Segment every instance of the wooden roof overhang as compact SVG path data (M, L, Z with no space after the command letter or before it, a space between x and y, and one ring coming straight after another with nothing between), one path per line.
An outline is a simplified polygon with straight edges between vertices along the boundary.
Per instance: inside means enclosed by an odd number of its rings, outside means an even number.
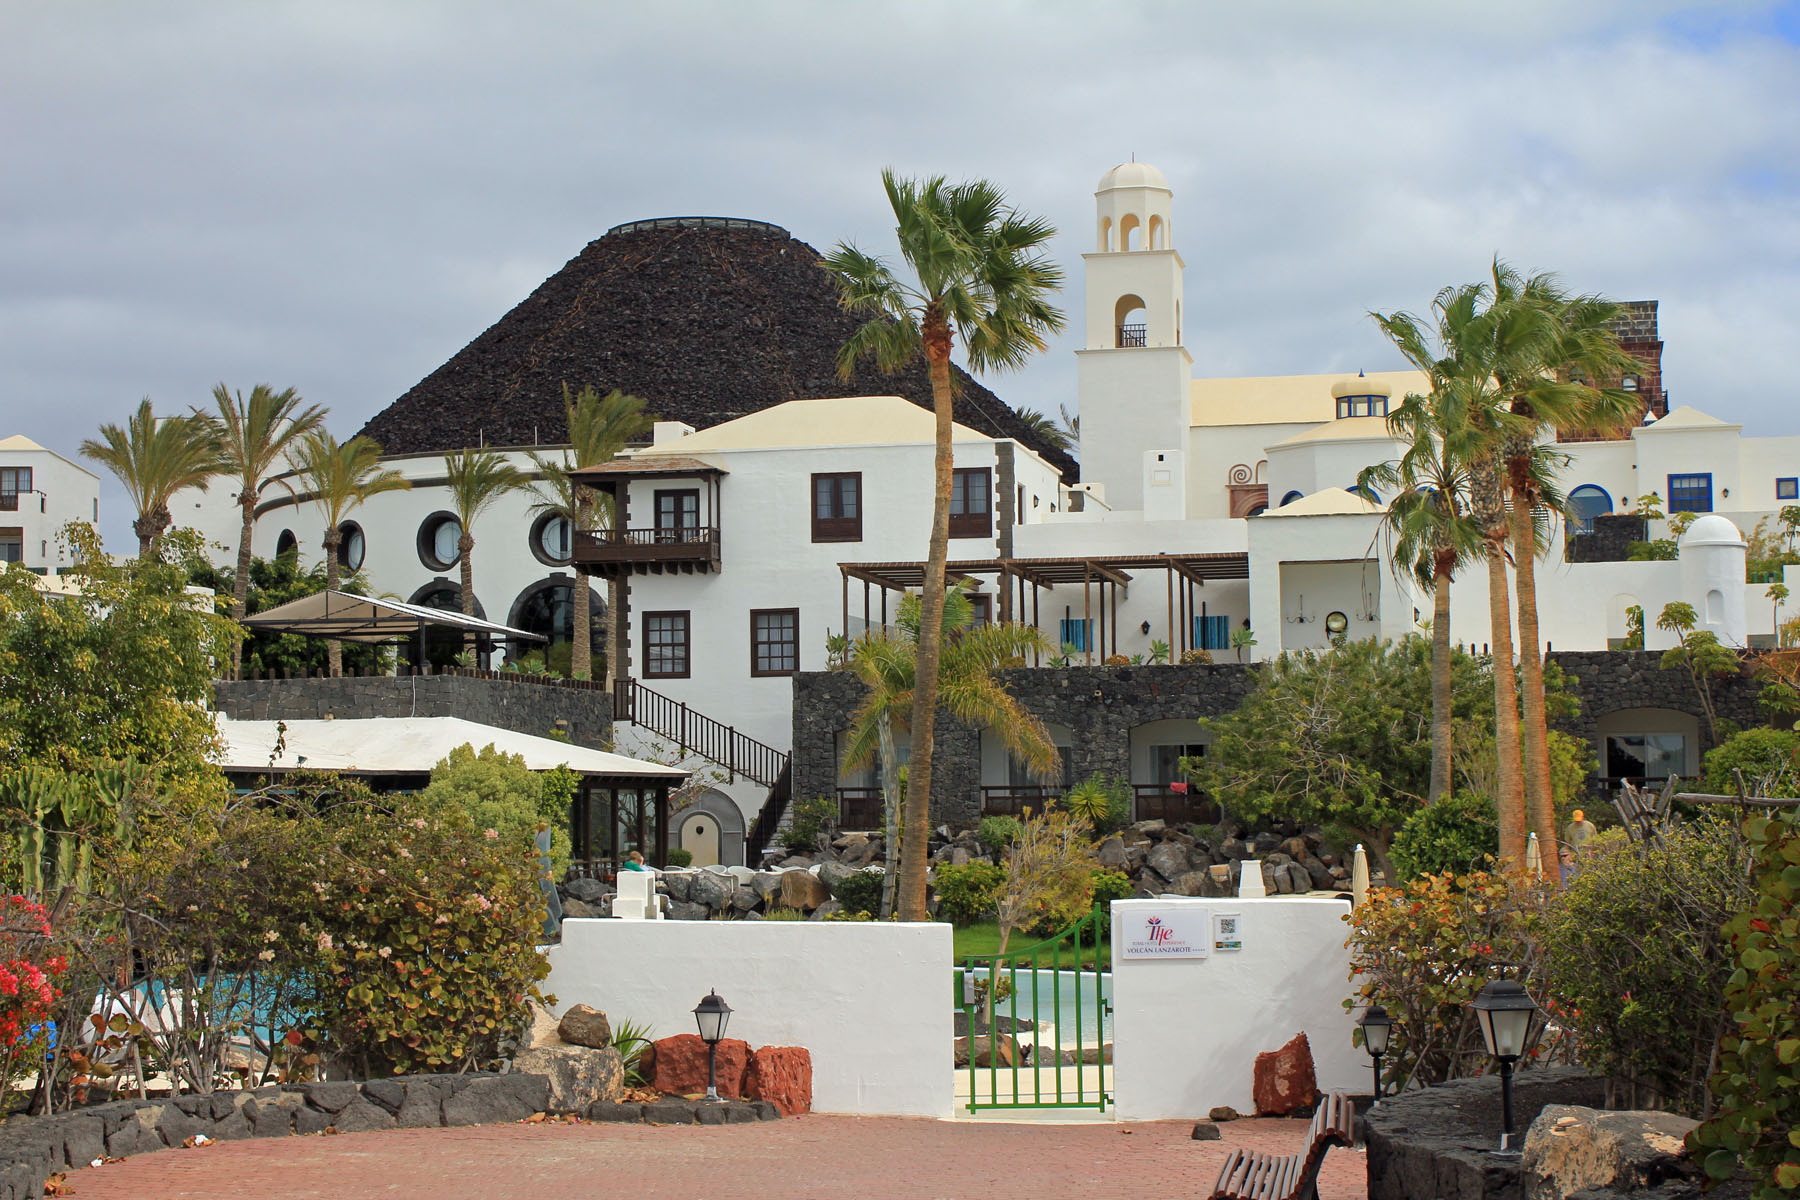
M1043 588L1102 580L1128 589L1134 571L1167 570L1202 586L1208 580L1249 578L1247 553L1228 553L1091 556L950 561L947 565L947 579L975 579L984 576L1011 576ZM888 562L884 563L839 563L841 573L846 577L896 591L915 590L923 586L924 562Z

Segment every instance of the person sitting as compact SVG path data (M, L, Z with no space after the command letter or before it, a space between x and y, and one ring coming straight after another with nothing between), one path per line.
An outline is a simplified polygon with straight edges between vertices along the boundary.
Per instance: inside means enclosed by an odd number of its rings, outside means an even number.
M646 872L656 874L655 869L647 865L641 851L633 850L627 854L625 861L621 865L620 869L625 871Z

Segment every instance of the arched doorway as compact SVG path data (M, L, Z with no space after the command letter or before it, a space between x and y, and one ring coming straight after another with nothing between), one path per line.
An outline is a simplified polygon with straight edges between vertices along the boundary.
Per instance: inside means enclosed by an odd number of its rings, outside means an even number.
M691 852L693 866L740 865L744 862L745 825L742 812L730 796L716 789L709 789L694 803L682 809L677 816L676 844Z
M540 653L552 673L567 676L570 672L570 647L573 640L574 578L558 572L527 586L513 602L507 624L549 639L543 643L531 643L508 651L508 662L534 651ZM592 678L604 678L607 643L606 601L589 585L588 590L588 614L593 660Z
M1583 485L1574 489L1569 493L1566 503L1569 523L1575 533L1592 533L1594 518L1600 515L1609 515L1613 509L1612 498L1606 490L1596 485Z

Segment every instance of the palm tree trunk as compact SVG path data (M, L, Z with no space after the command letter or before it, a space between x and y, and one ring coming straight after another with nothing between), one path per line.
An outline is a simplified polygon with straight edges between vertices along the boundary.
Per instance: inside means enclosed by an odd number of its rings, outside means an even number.
M341 538L340 526L335 524L328 529L322 544L325 556L327 591L335 591L339 588L340 580L338 549ZM331 638L328 642L328 675L334 678L342 675L342 642ZM420 663L421 670L425 664Z
M574 571L576 588L580 594L572 598L571 611L572 633L570 674L574 679L590 679L592 675L591 624L585 619L587 577L584 567L577 565ZM591 511L592 497L588 488L576 484L573 498L576 511L575 529L586 530L592 524L587 514ZM546 648L546 664L548 660L548 648Z
M251 570L255 496L247 488L240 500L242 516L240 538L237 556L236 576L234 580L232 616L240 624L247 616L247 595ZM240 640L235 644L233 652L232 678L241 677L244 643Z
M1494 679L1497 768L1496 802L1500 858L1515 867L1523 867L1526 845L1525 801L1521 771L1520 727L1505 555L1501 543L1490 538L1486 553L1489 581L1492 669Z
M1560 864L1556 850L1556 825L1549 769L1547 717L1535 587L1536 538L1532 512L1534 498L1525 459L1516 457L1508 460L1509 483L1514 501L1510 519L1517 599L1521 685L1522 689L1525 810L1529 827L1538 832L1545 862L1544 877L1553 887L1560 883Z
M459 542L461 608L463 615L471 619L475 618L475 598L473 592L472 551L476 542L465 523ZM472 656L476 653L476 634L470 630L465 633L463 651Z
M1452 789L1453 720L1451 623L1450 602L1451 575L1455 558L1454 552L1439 552L1434 559L1434 606L1432 632L1431 685L1433 710L1431 739L1432 757L1428 804L1433 804L1446 797Z
M927 310L922 334L933 392L935 424L935 481L932 523L923 583L913 714L909 723L912 739L901 861L900 918L907 921L927 920L927 845L931 828L931 790L937 689L940 665L948 540L948 522L952 480L952 401L949 362L951 334L945 319L934 307Z
M884 711L878 717L879 748L884 804L884 871L880 909L880 918L885 921L892 916L896 897L898 874L900 807L902 802L897 751L890 715Z

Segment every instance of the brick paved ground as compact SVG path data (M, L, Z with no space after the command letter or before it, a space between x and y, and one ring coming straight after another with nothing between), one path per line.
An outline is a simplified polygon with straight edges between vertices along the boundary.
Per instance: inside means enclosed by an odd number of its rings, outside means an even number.
M1246 1120L1223 1125L1224 1141L1193 1142L1188 1123L1049 1125L811 1115L767 1124L710 1127L515 1125L245 1141L150 1154L68 1176L79 1200L156 1200L194 1196L214 1200L351 1200L365 1196L396 1200L535 1200L572 1195L612 1198L640 1194L671 1198L778 1195L787 1200L863 1198L953 1198L973 1200L1099 1200L1207 1196L1227 1149L1240 1144L1281 1154L1294 1151L1305 1138L1306 1121ZM1362 1153L1336 1148L1328 1154L1320 1200L1362 1200L1366 1193Z

